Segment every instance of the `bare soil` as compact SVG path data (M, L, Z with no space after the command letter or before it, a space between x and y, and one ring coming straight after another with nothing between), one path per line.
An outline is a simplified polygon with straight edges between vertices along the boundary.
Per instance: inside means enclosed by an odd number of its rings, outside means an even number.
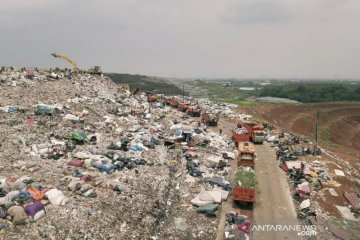
M263 120L289 130L297 134L308 136L313 138L315 131L316 115L316 111L319 110L319 139L320 145L325 147L348 162L352 164L360 163L359 159L360 153L360 128L360 103L339 103L317 104L306 104L302 105L284 104L277 104L265 103L260 104L255 107L244 107L242 110L247 113L254 115L258 119Z

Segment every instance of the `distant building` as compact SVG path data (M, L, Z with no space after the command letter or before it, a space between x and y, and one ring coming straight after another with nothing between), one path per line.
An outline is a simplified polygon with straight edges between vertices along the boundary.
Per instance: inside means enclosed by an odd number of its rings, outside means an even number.
M252 91L256 89L253 87L241 87L238 89L245 91Z
M260 85L264 86L272 84L269 82L261 82Z

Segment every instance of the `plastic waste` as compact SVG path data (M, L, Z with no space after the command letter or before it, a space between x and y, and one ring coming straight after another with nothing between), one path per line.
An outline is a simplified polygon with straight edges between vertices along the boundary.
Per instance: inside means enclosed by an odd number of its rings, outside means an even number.
M44 209L39 211L34 215L33 220L34 222L37 221L46 215L46 213Z
M30 205L27 205L25 208L26 213L33 218L34 218L35 214L41 210L44 209L44 205L40 202L37 202Z
M45 195L49 200L51 204L56 205L65 205L68 201L69 200L60 190L56 189L52 189L45 193Z

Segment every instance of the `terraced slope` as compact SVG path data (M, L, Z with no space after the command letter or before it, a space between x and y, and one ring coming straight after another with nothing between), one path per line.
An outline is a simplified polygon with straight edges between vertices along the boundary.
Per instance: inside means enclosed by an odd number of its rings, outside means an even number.
M358 161L358 155L360 155L360 103L329 103L327 104L307 104L301 105L279 104L266 104L258 105L254 108L249 108L243 109L247 112L253 114L257 117L264 120L281 126L299 134L312 137L315 132L316 110L320 111L319 119L320 144L329 148L330 148L341 155L345 154L349 160L354 160Z

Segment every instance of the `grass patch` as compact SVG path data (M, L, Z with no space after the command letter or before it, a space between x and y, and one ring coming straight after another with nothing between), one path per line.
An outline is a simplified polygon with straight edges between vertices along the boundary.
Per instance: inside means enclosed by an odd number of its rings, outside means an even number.
M256 180L255 173L251 172L240 171L236 173L234 177L233 182L232 181L233 186L238 186L238 182L240 181L241 182L241 186L247 188L255 188L256 186Z

